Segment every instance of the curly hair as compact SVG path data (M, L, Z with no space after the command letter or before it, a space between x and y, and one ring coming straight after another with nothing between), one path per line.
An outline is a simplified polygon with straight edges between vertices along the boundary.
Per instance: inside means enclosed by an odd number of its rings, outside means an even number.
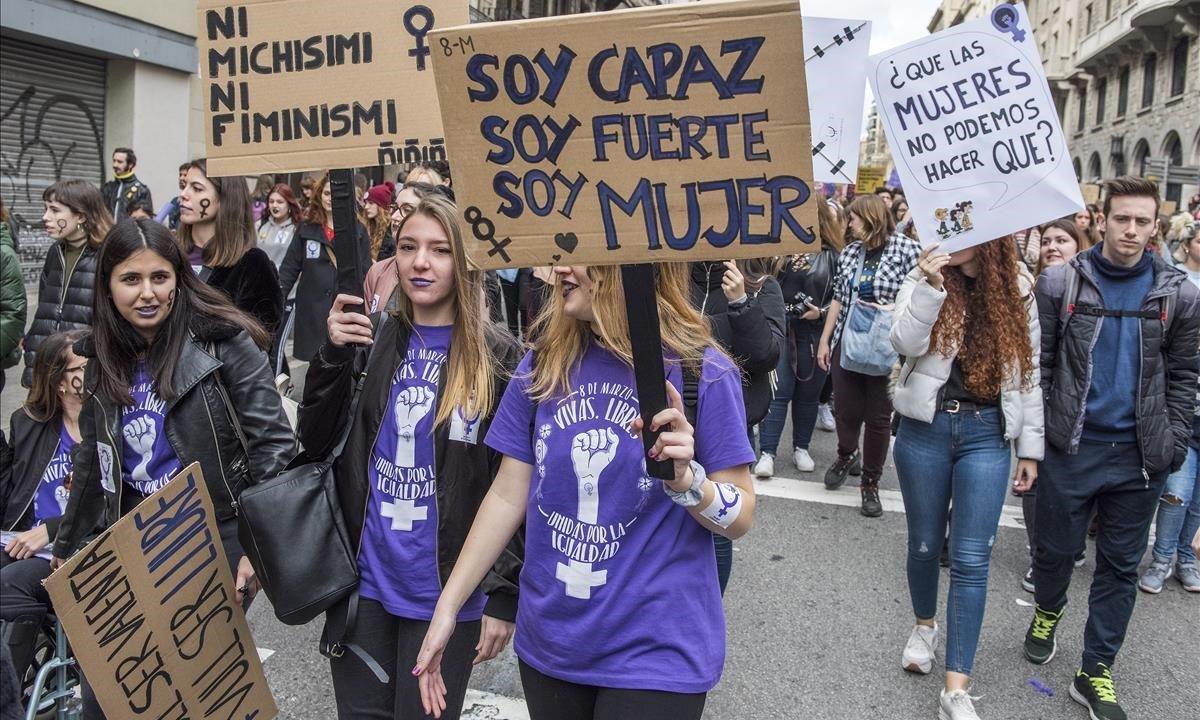
M931 350L949 356L956 352L963 369L965 388L979 397L990 398L999 396L1008 378L1019 375L1022 389L1027 390L1032 387L1034 349L1029 335L1027 308L1033 298L1021 296L1015 241L1008 236L976 247L978 271L973 291L967 292L965 276L958 267L946 267L943 272L947 296L931 334Z

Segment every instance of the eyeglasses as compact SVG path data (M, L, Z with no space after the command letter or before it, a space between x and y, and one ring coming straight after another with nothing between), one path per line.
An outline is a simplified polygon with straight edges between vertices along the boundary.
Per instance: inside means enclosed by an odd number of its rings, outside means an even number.
M415 209L415 205L408 203L400 203L402 204L392 206L392 213L399 213L401 218L405 218L411 214Z
M78 372L82 372L86 369L87 363L85 362L75 366L69 367L64 369L64 374Z

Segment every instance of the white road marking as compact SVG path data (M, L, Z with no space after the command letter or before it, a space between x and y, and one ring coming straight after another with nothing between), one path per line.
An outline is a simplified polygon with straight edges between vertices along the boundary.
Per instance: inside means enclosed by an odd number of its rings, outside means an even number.
M853 478L844 486L835 491L827 490L821 483L776 476L769 480L763 481L756 478L754 482L756 493L763 496L850 507L859 507L861 503L861 495L857 487L852 486ZM879 493L883 509L888 512L905 513L901 492L895 490L881 489ZM1021 506L1004 505L999 525L1006 527L1024 529Z
M529 715L526 704L523 700L471 689L467 689L462 712L460 717L464 720L529 720Z
M264 662L276 652L270 649L262 648L256 648L259 656L260 663Z

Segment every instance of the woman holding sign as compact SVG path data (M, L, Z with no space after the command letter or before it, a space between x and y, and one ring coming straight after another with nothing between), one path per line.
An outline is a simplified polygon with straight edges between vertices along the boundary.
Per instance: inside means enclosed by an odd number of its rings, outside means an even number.
M79 418L83 400L83 378L86 362L72 352L72 346L86 331L76 330L51 335L42 345L34 365L33 384L25 404L11 415L9 439L13 448L13 460L0 467L0 512L3 540L0 555L0 619L6 627L1 634L9 646L18 678L23 679L34 657L35 641L52 602L41 584L51 572L46 550L58 529L67 501L72 463L71 452L80 440Z
M703 316L689 303L687 264L657 264L657 294L669 406L654 416L651 429L663 431L647 456L670 464L670 481L647 476L621 273L617 267L556 267L556 290L538 322L534 350L526 355L506 391L486 441L505 457L438 604L412 674L419 676L425 709L438 717L447 706L445 668L459 612L514 532L525 524L525 562L515 643L526 700L533 720L635 720L642 718L698 719L723 667L725 635L712 533L737 539L752 526L755 502L748 466L754 459L744 427L740 371L717 345Z
M890 442L891 401L888 394L888 378L897 359L886 339L895 300L905 277L915 265L921 247L915 240L894 233L895 226L886 203L877 195L857 196L848 209L850 234L855 238L839 256L833 295L816 354L820 368L832 374L838 442L838 458L824 475L827 489L838 489L849 475L861 475L862 515L873 518L883 514L877 490ZM863 435L861 456L859 450L860 431Z
M329 611L322 647L330 656L339 717L359 719L422 717L417 679L405 671L425 635L440 592L454 568L465 537L501 460L482 441L519 355L516 341L487 320L482 293L483 273L468 269L453 203L433 193L416 203L399 227L393 266L398 285L395 310L380 313L376 328L369 317L346 308L363 302L358 298L339 294L328 319L329 337L309 367L299 430L307 451L318 457L331 451L350 422L349 436L334 470L343 512L357 551L360 584L356 596ZM473 665L496 656L511 638L516 611L516 587L520 569L519 546L499 561L481 589L477 580L456 615L458 626L446 649L447 716L458 717ZM354 400L356 379L361 378L360 400Z
M953 521L950 526L950 583L948 596L945 686L940 695L940 717L944 720L978 720L968 690L984 612L990 556L1008 488L1010 457L1014 449L1018 459L1013 489L1022 493L1032 488L1044 450L1042 390L1039 381L1040 322L1033 296L1033 279L1018 259L1014 241L1008 237L948 255L932 245L921 253L917 269L909 273L897 297L891 340L905 360L895 394L895 409L902 417L893 451L908 521L908 582L916 622L901 658L905 670L927 675L932 669L939 628L936 619L940 553L953 501Z
M127 220L115 226L105 239L98 261L93 334L75 344L75 352L88 361L84 379L85 393L71 494L52 549L57 565L81 548L94 533L113 524L194 461L199 463L213 504L222 544L235 580L236 601L247 604L257 590L253 569L243 555L237 534L237 498L244 487L276 476L296 454L295 442L263 351L269 344L269 335L252 317L233 306L224 294L200 281L170 231L151 220ZM85 718L102 717L89 693L85 693Z

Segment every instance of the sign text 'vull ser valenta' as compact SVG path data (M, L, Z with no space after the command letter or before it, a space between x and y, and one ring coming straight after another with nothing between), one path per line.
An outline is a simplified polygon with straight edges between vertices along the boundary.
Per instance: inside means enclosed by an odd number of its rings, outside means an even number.
M198 7L198 37L209 171L217 175L253 174L410 163L447 159L430 62L435 49L429 35L436 28L467 23L469 9L465 0L357 0L347 3L322 0L200 0Z
M436 82L469 257L477 267L492 268L555 264L608 264L758 257L804 252L814 240L815 200L811 195L812 168L800 5L796 0L740 0L707 2L444 29L431 34Z

